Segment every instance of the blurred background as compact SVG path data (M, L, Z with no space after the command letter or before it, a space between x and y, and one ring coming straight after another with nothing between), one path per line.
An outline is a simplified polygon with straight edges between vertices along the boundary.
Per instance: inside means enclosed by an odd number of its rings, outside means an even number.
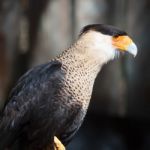
M89 110L84 122L81 128L67 148L69 150L150 150L150 60L150 6L150 0L144 0L140 1L134 0L0 0L0 109L2 109L4 104L11 89L19 77L30 68L34 66L46 62L63 51L66 48L76 39L79 32L84 25L96 23L102 23L114 25L126 31L133 38L139 49L139 53L135 59L127 55L104 66L96 81Z

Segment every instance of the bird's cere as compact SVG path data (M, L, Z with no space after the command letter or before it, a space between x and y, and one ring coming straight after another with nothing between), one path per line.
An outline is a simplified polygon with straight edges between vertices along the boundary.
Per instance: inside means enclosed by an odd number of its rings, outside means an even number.
M127 51L132 54L133 54L134 58L137 54L137 45L136 47L135 43L132 43L128 46Z

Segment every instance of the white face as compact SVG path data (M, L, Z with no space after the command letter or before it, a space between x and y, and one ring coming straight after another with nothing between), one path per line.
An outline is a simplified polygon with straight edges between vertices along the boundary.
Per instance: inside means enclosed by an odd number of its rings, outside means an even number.
M96 58L102 60L106 62L109 60L113 59L115 57L116 51L115 47L112 44L112 36L102 34L99 32L94 31L90 31L82 35L82 37L80 39L85 46L86 44L86 54L87 54L92 57L94 57L95 60Z

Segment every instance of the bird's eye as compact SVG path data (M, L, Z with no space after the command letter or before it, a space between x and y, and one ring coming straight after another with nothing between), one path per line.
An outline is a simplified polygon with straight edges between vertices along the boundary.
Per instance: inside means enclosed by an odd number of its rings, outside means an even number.
M117 38L121 35L114 35L113 38Z

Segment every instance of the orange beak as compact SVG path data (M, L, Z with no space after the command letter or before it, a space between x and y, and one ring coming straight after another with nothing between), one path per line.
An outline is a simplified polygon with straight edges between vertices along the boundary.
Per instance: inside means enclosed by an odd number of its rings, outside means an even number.
M112 42L113 46L117 49L118 49L123 52L124 51L126 51L130 53L135 56L137 55L137 47L130 37L128 36L119 36L117 37L113 37Z

